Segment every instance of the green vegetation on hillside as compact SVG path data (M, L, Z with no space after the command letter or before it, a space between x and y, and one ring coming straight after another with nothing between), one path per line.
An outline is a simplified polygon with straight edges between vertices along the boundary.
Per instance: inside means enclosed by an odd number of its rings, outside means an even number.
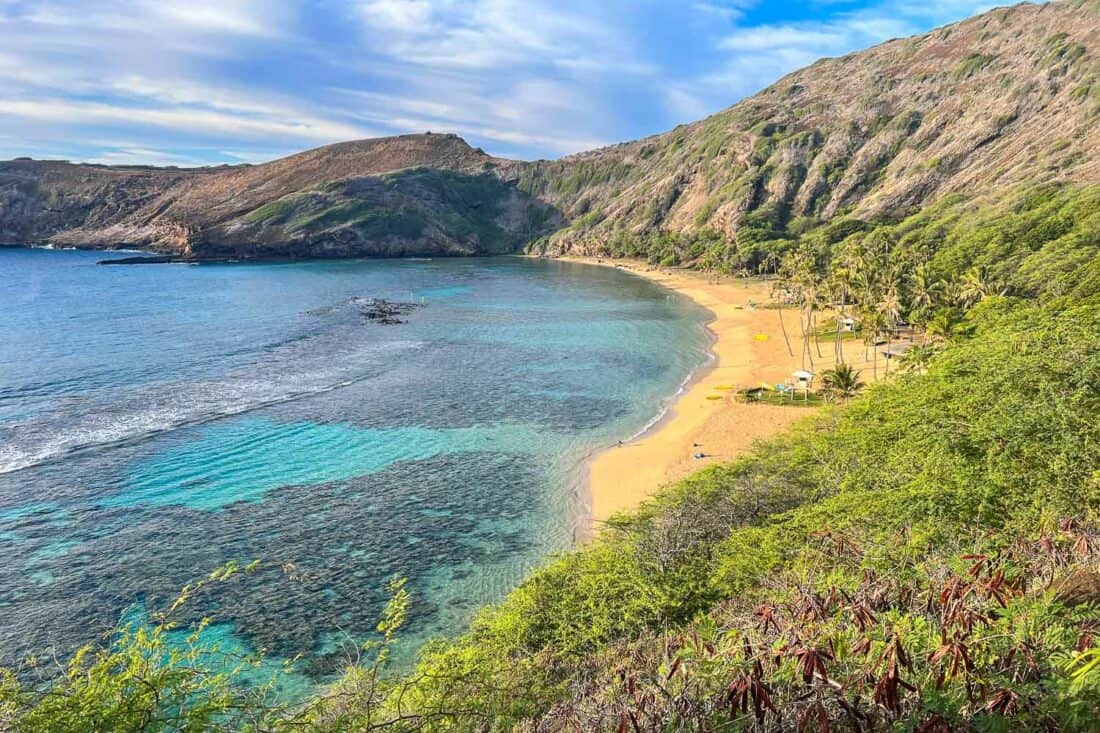
M813 291L896 321L905 312L937 338L913 369L865 390L848 405L829 408L740 461L710 468L669 488L634 514L615 518L596 540L537 571L503 603L480 613L467 635L427 645L411 674L386 676L386 654L409 599L401 587L380 628L383 636L337 684L303 707L283 709L260 691L237 686L225 665L206 668L208 655L170 655L154 636L129 630L76 656L63 676L48 683L9 674L0 685L0 724L15 730L84 730L94 720L105 730L205 730L220 723L259 730L785 730L812 725L814 730L1089 730L1100 709L1100 521L1100 304L1098 189L1048 189L979 208L953 199L899 222L875 224L844 219L810 227L768 257L800 303Z
M405 243L431 237L461 243L472 252L500 254L513 252L524 242L544 232L555 220L554 209L533 200L523 200L513 222L502 224L501 218L518 194L513 187L491 174L471 175L451 171L420 168L386 174L375 178L330 182L309 190L293 193L268 203L246 214L241 220L250 236L282 242L290 240L327 241L337 239L383 243L390 241Z
M761 274L773 272L777 260L800 248L811 251L817 261L826 261L844 251L870 244L889 253L895 266L924 261L932 273L941 278L960 275L972 268L984 269L1012 293L1029 297L1086 296L1100 292L1100 186L1077 188L1052 186L1005 194L992 201L975 203L959 195L895 222L869 222L842 216L825 223L802 219L783 222L781 213L765 208L747 215L732 242L711 229L683 234L660 232L644 235L619 232L609 237L599 254L611 257L644 257L654 264L670 265L691 264L732 274Z
M1096 378L1100 378L1100 306L1079 306L1060 312L992 298L968 317L977 334L937 356L926 375L907 375L845 408L827 413L733 465L709 469L669 490L636 515L618 519L600 540L540 571L498 608L485 612L465 638L427 652L420 668L426 679L416 688L430 708L470 703L506 726L550 715L565 730L570 719L582 719L581 729L615 729L621 716L662 720L642 730L662 730L678 721L708 730L749 728L756 719L743 711L731 716L724 692L739 679L764 686L783 716L769 712L760 718L765 729L821 703L839 726L849 705L884 726L896 718L915 723L937 715L954 724L979 721L985 730L1009 726L1011 716L984 710L1002 690L1010 691L1020 721L1085 730L1100 701L1094 688L1075 684L1066 668L1100 616L1100 607L1068 607L1055 600L1050 581L1093 562L1094 515L1100 495ZM883 658L902 646L912 668L901 677L916 689L894 690L893 708L877 709L870 699L883 674ZM962 626L938 594L956 576L968 611ZM959 643L971 659L961 671L936 654L947 643ZM805 649L818 649L824 673L802 679ZM966 585L992 581L1006 585L1001 597ZM835 689L824 675L847 686Z

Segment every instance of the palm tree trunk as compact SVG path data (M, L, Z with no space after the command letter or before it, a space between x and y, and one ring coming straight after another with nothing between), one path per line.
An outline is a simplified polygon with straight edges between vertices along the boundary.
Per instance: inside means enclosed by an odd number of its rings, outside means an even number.
M824 358L821 352L820 341L817 330L817 318L815 313L811 309L811 324L814 337L814 343L816 348L817 354L819 358Z
M781 301L778 308L780 324L782 333L790 356L793 356L793 348L792 348L787 330L785 326L785 322L783 314L783 304Z
M812 372L814 366L812 350L810 344L810 339L812 328L812 310L807 310L806 323L803 329L804 337L804 352L809 364L809 368ZM805 362L802 369L806 369Z
M837 357L838 363L845 363L845 358L843 344L843 339L841 333L841 323L840 316L846 317L846 291L842 290L841 307L841 311L837 321Z
M801 367L804 371L806 369L807 339L807 335L805 323L805 317L802 304L800 304L799 319L801 342Z
M892 348L892 341L895 327L891 318L891 322L888 324L887 347L887 357L885 361L885 372L886 376L889 376L889 369L891 358L889 354Z

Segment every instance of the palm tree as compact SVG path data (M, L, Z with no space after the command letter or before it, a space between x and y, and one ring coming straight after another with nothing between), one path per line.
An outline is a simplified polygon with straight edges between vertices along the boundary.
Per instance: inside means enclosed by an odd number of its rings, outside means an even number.
M814 346L819 358L823 358L821 351L818 329L817 314L825 303L827 295L824 278L815 271L810 271L808 283L804 289L806 296L808 333L813 335Z
M840 363L835 368L825 371L823 375L823 391L828 395L834 398L842 398L846 404L863 389L865 385L860 379L861 371L854 369L850 364Z
M887 347L889 351L896 328L901 316L902 306L900 296L895 285L891 284L888 290L883 294L882 298L877 305L877 309L882 315L885 321L887 328ZM889 361L887 361L886 368L887 376L889 373Z
M813 258L805 251L797 251L789 254L785 259L783 268L785 276L800 310L800 325L802 340L802 369L813 368L813 357L809 342L810 332L812 328L812 316L814 305L817 299L817 278L814 268Z
M780 264L780 258L777 252L773 250L770 250L764 259L763 266L765 278L767 277L769 270L774 277L778 277Z
M997 288L992 281L988 272L984 266L974 266L961 278L959 293L960 304L967 309L993 295L997 294Z
M778 308L781 331L790 356L793 356L793 350L785 324L784 314L785 298L791 291L791 286L786 276L786 269L781 275L780 266L780 259L775 252L770 252L765 262L765 267L771 265L776 282L772 289L772 295L776 300Z
M904 371L909 372L922 373L926 370L931 359L938 349L933 344L921 344L914 345L903 354L899 360L899 365Z
M862 323L865 348L870 347L873 357L873 373L877 380L877 367L878 351L877 346L880 338L887 329L885 318L877 308L866 308L862 316Z
M915 323L925 323L929 315L934 312L944 293L945 285L943 281L934 278L929 269L927 263L921 263L914 268L910 276L909 297L911 307L910 318Z
M926 334L935 341L941 342L945 342L951 339L960 321L958 312L952 308L942 308L935 315L928 323L926 329Z
M830 271L827 283L827 288L831 295L832 301L837 304L836 323L836 332L834 346L834 357L837 364L845 362L843 349L842 330L842 323L847 314L848 297L851 287L851 271L848 267L846 262L842 261L833 267Z

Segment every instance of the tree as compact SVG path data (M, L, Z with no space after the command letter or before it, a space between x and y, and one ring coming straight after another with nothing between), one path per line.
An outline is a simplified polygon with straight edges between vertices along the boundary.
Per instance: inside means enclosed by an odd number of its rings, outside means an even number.
M784 260L783 269L784 278L789 284L792 293L799 306L800 312L800 324L802 339L802 352L801 356L803 369L813 369L813 356L810 344L810 337L813 327L813 315L819 296L819 279L816 272L814 259L806 250L790 253Z
M865 385L860 379L861 371L854 369L850 364L840 363L836 367L823 372L823 390L829 397L842 399L846 403L863 389Z
M875 307L884 318L887 336L887 347L891 345L895 330L900 320L902 309L901 299L895 284L892 283ZM887 361L886 368L887 376L889 373L889 361Z
M865 348L872 349L873 369L874 376L877 380L878 344L883 335L888 330L884 315L876 308L866 308L862 315L862 323Z
M844 257L830 269L828 283L828 288L837 307L836 324L836 331L834 347L834 357L838 364L845 362L842 337L842 321L847 315L847 306L853 283L853 275L859 266L857 258L852 256L850 252L846 252Z
M919 344L914 345L901 356L899 360L899 366L904 371L914 373L922 373L926 370L931 359L938 350L933 344Z
M950 340L953 336L957 327L960 323L959 312L952 308L941 308L927 324L926 334L935 341L943 343Z
M909 317L912 322L924 324L935 311L945 292L945 283L933 277L926 262L922 263L912 270L909 281L909 296L910 310Z
M986 268L976 266L967 271L960 280L958 296L960 304L967 309L993 295L997 294L998 288L992 281Z
M776 299L781 329L789 354L793 357L793 350L785 324L784 314L785 298L791 291L791 286L786 277L786 271L780 272L780 258L773 252L768 255L765 267L770 266L776 279L776 284L772 289L773 298L778 293Z

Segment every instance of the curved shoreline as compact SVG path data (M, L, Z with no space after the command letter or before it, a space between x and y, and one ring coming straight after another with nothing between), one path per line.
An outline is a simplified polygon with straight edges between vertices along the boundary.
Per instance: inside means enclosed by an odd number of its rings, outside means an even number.
M617 444L608 444L590 449L576 466L572 482L574 505L577 509L574 521L573 544L577 545L591 539L598 528L593 509L593 497L591 473L593 463L606 453L641 440L658 431L675 417L675 407L685 394L717 364L717 357L713 349L718 339L710 327L711 320L702 324L710 342L708 346L706 360L687 375L673 394L661 399L658 413L640 429ZM584 264L603 265L605 264L577 259L569 259Z
M749 451L757 441L774 436L808 414L806 408L765 404L749 404L735 400L737 389L786 381L801 365L797 342L798 318L794 310L786 310L786 324L796 355L791 357L783 338L779 310L754 308L770 301L769 284L757 280L719 279L693 271L659 268L635 261L562 258L571 261L621 269L647 279L692 300L713 315L706 327L712 338L711 359L694 371L647 427L618 445L597 451L584 462L582 491L587 499L587 534L591 535L613 515L632 510L663 488L710 464L729 461ZM833 366L830 356L815 359L815 372Z

